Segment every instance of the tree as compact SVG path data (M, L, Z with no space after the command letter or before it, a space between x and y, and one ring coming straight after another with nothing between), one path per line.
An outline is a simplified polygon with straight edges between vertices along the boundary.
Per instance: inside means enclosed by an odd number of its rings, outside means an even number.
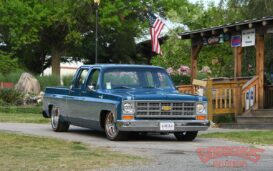
M20 62L24 64L27 68L36 73L42 72L47 66L52 65L53 74L59 75L60 71L60 61L64 60L63 56L72 56L76 59L85 59L90 63L94 63L94 33L95 17L93 7L93 1L89 0L77 0L73 1L67 0L60 1L52 0L43 1L37 0L28 0L24 1L18 0L1 0L0 7L0 34L3 35L3 40L6 44L5 48L6 52L11 52L13 58L18 57ZM116 0L114 4L112 0L106 0L101 2L99 16L100 16L99 25L99 62L129 62L134 60L135 52L135 45L134 38L142 33L142 28L148 26L144 16L146 15L145 8L147 4L151 4L152 0L139 1L137 0Z
M22 57L18 52L22 52L25 55L35 55L42 56L40 60L33 59L36 61L43 61L47 55L51 55L51 61L53 74L60 75L60 62L61 56L63 56L68 48L79 42L81 38L81 32L85 30L80 25L78 17L82 17L76 11L85 6L90 5L88 0L78 1L56 1L52 0L44 1L24 1L16 0L6 1L2 0L0 7L0 15L2 16L0 20L0 30L4 37L4 41L11 50L17 52L16 54ZM31 49L25 49L26 47ZM25 61L22 58L21 61Z
M10 55L0 50L0 75L3 74L7 74L11 72L12 71L13 71L17 70L18 66L18 63L16 59L11 59Z
M236 9L232 9L228 7L229 9L221 4L216 6L213 3L209 4L207 8L204 7L204 4L200 3L196 4L191 4L186 1L175 1L175 4L170 4L167 12L166 13L168 17L173 21L179 22L187 25L190 30L194 30L204 28L225 24L241 18L240 11ZM224 43L226 44L212 45L203 47L199 55L198 62L198 67L199 71L203 66L208 66L213 70L212 76L232 76L233 64L232 49L228 43ZM171 36L171 38L166 41L162 44L163 52L164 52L163 56L157 56L152 60L153 64L162 66L166 68L171 67L177 68L181 65L186 65L190 66L190 56L191 42L184 40L180 40L175 38L175 36ZM229 12L230 9L233 13ZM182 32L181 30L176 32ZM234 13L236 14L234 18Z

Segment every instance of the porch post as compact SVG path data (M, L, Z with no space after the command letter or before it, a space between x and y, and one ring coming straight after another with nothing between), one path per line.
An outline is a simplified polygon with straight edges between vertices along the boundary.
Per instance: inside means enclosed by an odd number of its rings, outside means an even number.
M240 47L235 47L234 50L235 55L234 56L234 60L235 66L234 71L234 75L235 79L237 77L241 77L242 75L242 55L243 49L240 45Z
M202 48L202 45L200 44L195 45L193 46L192 44L191 51L191 82L193 82L193 78L194 80L197 76L197 61L198 55Z
M243 109L242 108L242 88L239 83L237 79L237 77L241 77L242 75L242 54L243 48L241 47L235 47L234 50L234 77L237 84L234 90L234 101L235 115L239 115L242 114Z
M258 109L263 109L264 107L264 36L258 33L256 36L256 74L258 77L258 92L255 94L258 94Z

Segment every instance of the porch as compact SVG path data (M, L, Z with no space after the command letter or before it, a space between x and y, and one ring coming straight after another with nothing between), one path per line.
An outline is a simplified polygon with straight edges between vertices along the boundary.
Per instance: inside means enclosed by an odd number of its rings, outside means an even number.
M192 80L192 85L182 85L178 86L178 90L182 93L190 94L203 93L208 99L208 107L209 119L212 120L215 116L223 114L234 114L237 124L269 124L273 127L273 85L267 85L265 82L265 66L267 66L265 62L265 36L273 33L273 17L266 17L266 18L251 20L247 20L243 22L236 22L235 24L231 24L220 26L189 32L185 32L181 34L182 39L191 39L191 66L192 70L191 74ZM234 78L210 78L206 80L196 80L197 72L198 56L204 45L204 40L214 39L219 41L215 43L220 43L223 41L223 37L227 37L233 50L234 66ZM255 47L255 75L248 77L242 77L242 58L243 52L246 46L242 46L243 32L251 30L255 32L248 35L253 34L254 38L252 40L253 45L246 45L251 46ZM239 36L236 41L234 44L234 37ZM207 40L206 45L210 45L208 42Z

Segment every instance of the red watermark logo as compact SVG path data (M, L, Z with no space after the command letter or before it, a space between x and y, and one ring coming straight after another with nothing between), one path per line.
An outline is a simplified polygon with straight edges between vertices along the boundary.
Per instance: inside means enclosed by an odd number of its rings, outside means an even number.
M260 160L261 156L265 149L247 147L241 146L213 146L215 147L198 148L197 151L196 151L201 161L205 164L209 164L217 168L229 167L230 168L246 167L247 165L247 161L254 163L256 163Z

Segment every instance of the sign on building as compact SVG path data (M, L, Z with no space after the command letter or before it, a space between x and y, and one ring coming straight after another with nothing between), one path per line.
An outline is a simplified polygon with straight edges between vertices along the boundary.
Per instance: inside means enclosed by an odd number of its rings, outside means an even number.
M232 36L231 39L231 47L237 47L241 46L241 35L234 35L236 36Z
M255 29L249 29L247 30L243 30L242 33L242 47L253 46L255 45Z
M228 35L226 34L221 34L217 36L205 37L203 39L203 45L212 45L221 43L225 43L223 42L226 41L230 39Z

